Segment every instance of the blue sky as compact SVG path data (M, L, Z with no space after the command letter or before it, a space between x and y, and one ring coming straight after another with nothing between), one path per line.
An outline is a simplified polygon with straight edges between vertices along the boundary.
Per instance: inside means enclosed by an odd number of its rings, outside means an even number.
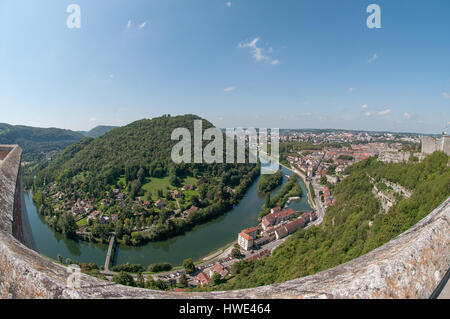
M150 118L168 113L173 115L191 113L205 117L219 127L336 128L440 133L450 121L450 0L418 1L397 0L393 1L334 0L330 1L296 0L152 0L121 1L117 0L38 0L0 0L0 122L45 127L56 127L85 130L101 125L123 125L142 118ZM366 7L373 2L381 6L382 29L368 29ZM73 2L81 7L81 29L68 29L66 8Z

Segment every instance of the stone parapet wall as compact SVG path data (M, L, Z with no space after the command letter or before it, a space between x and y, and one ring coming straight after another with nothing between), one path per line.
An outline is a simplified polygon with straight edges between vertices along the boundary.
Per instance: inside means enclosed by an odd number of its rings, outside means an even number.
M7 231L5 232L13 233L13 220L14 222L15 201L21 193L20 188L20 179L21 159L22 151L20 147L16 146L10 146L0 145L0 152L7 152L6 156L0 164L0 230Z
M81 274L80 279L80 289L67 288L68 270L25 246L12 235L11 215L13 210L14 194L10 190L0 196L0 221L2 225L0 229L0 298L182 298L366 298L428 298L443 277L450 265L450 198L412 228L378 249L347 263L317 274L279 284L250 289L224 292L182 293L156 291L120 286ZM20 161L20 156L17 154L9 160ZM18 179L9 173L8 178ZM16 185L12 180L6 185ZM7 205L2 204L6 197ZM16 175L20 171L17 166Z

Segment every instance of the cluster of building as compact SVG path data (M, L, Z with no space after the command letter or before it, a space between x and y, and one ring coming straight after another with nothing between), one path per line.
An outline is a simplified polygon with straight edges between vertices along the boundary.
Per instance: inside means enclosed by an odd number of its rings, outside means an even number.
M85 198L79 193L74 194L79 198L76 201L72 200L63 192L59 190L56 183L50 183L43 191L44 195L52 200L55 205L56 210L67 212L71 212L74 217L78 220L85 218L90 221L94 221L103 224L110 222L108 221L116 222L118 219L118 214L103 213L109 206L114 205L121 208L125 208L129 206L134 216L138 216L143 215L145 211L151 208L152 204L150 201L146 201L141 197L137 197L132 203L127 199L127 195L119 189L112 189L107 197L101 199L98 204L95 199ZM170 218L175 218L175 214L183 219L187 218L194 212L199 210L197 206L193 206L183 212L180 210L174 211ZM181 197L183 191L195 190L195 186L191 185L185 185L179 190L172 191L172 197L176 200ZM152 205L159 209L165 209L166 205L163 199L159 199ZM176 213L182 213L177 215Z
M365 144L353 144L348 147L324 147L324 149L320 151L301 151L298 156L288 156L288 160L290 164L295 166L302 170L307 177L319 176L317 177L326 176L330 167L334 167L335 173L341 173L345 171L348 166L377 155L386 150L397 150L402 148L402 143L396 143L388 144L386 143L369 143Z
M288 142L309 142L314 144L333 143L357 143L380 142L390 142L399 141L405 143L419 143L420 141L418 136L413 134L405 133L370 132L362 132L338 130L339 131L321 130L314 130L310 131L298 130L282 130L280 137L281 141Z
M322 201L325 205L327 207L331 206L332 205L337 201L331 193L328 187L325 187L322 193L321 195L320 193L320 197Z
M217 263L212 266L201 272L196 276L196 284L200 286L205 286L209 285L214 274L217 273L220 275L221 279L223 279L230 274L230 268L229 266L227 267L220 263Z
M245 229L238 234L238 243L240 247L247 251L255 247L259 247L275 240L281 239L295 232L300 228L305 227L309 222L313 221L317 218L315 212L311 212L305 213L296 218L299 214L291 209L282 210L279 206L275 208L271 209L271 213L263 217L260 226Z

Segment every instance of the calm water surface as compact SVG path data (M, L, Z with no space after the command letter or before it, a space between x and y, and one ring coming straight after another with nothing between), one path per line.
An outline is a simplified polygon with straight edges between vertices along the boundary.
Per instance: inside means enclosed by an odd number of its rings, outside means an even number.
M186 257L197 260L210 254L214 251L237 239L238 233L245 228L257 225L257 216L265 201L265 197L258 194L257 189L258 178L251 186L242 200L228 213L214 220L196 227L183 235L162 242L150 243L141 247L120 247L117 252L114 264L131 263L141 264L145 267L156 262L168 262L174 265L180 265ZM69 258L81 262L93 262L99 265L103 265L106 257L107 245L90 243L68 239L50 229L44 222L33 203L31 193L25 193L25 202L34 240L38 252L54 259L60 254L64 259ZM288 206L297 211L307 211L311 209L307 201L307 193L304 183L298 177L303 193L302 200L293 202ZM292 173L283 167L283 186L287 180L287 176ZM272 197L280 190L282 185L272 192Z

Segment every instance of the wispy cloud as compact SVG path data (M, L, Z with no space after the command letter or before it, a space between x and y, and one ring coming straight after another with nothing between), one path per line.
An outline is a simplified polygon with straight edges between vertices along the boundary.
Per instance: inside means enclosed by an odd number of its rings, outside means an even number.
M109 78L112 79L114 78L114 74L109 74Z
M249 48L251 49L251 53L254 59L258 61L261 61L269 58L263 54L263 48L257 46L258 41L259 43L260 38L258 37L256 38L254 38L251 42L245 43L240 43L239 46L241 48Z
M231 3L230 1L226 3L227 8L228 7L231 7L232 5L232 1Z
M379 111L378 114L382 116L387 115L391 113L391 110L389 109L385 109L387 110Z
M369 117L372 115L372 112L365 112L365 114L368 118Z
M444 92L443 91L442 95L444 98L449 99L450 99L450 93Z
M411 119L412 116L413 115L407 112L406 111L403 115L405 118L410 119Z
M237 88L235 87L226 87L228 88L224 88L225 93L226 92L230 92L235 90Z
M349 93L352 93L357 89L353 88L349 88L348 92L349 90Z
M361 106L362 109L366 109L369 107L367 106L369 105L365 104Z
M147 26L147 21L144 22L138 26L139 31L140 30L144 28L145 28L146 24Z
M132 25L132 21L130 19L127 24L127 29L130 29Z
M276 59L277 60L273 60L271 63L272 65L276 65L280 64L280 61Z
M372 57L368 60L368 63L371 63L378 59L378 57L377 53L374 53Z
M91 118L90 117L89 122L93 123L91 122L95 122L98 120L95 118Z

